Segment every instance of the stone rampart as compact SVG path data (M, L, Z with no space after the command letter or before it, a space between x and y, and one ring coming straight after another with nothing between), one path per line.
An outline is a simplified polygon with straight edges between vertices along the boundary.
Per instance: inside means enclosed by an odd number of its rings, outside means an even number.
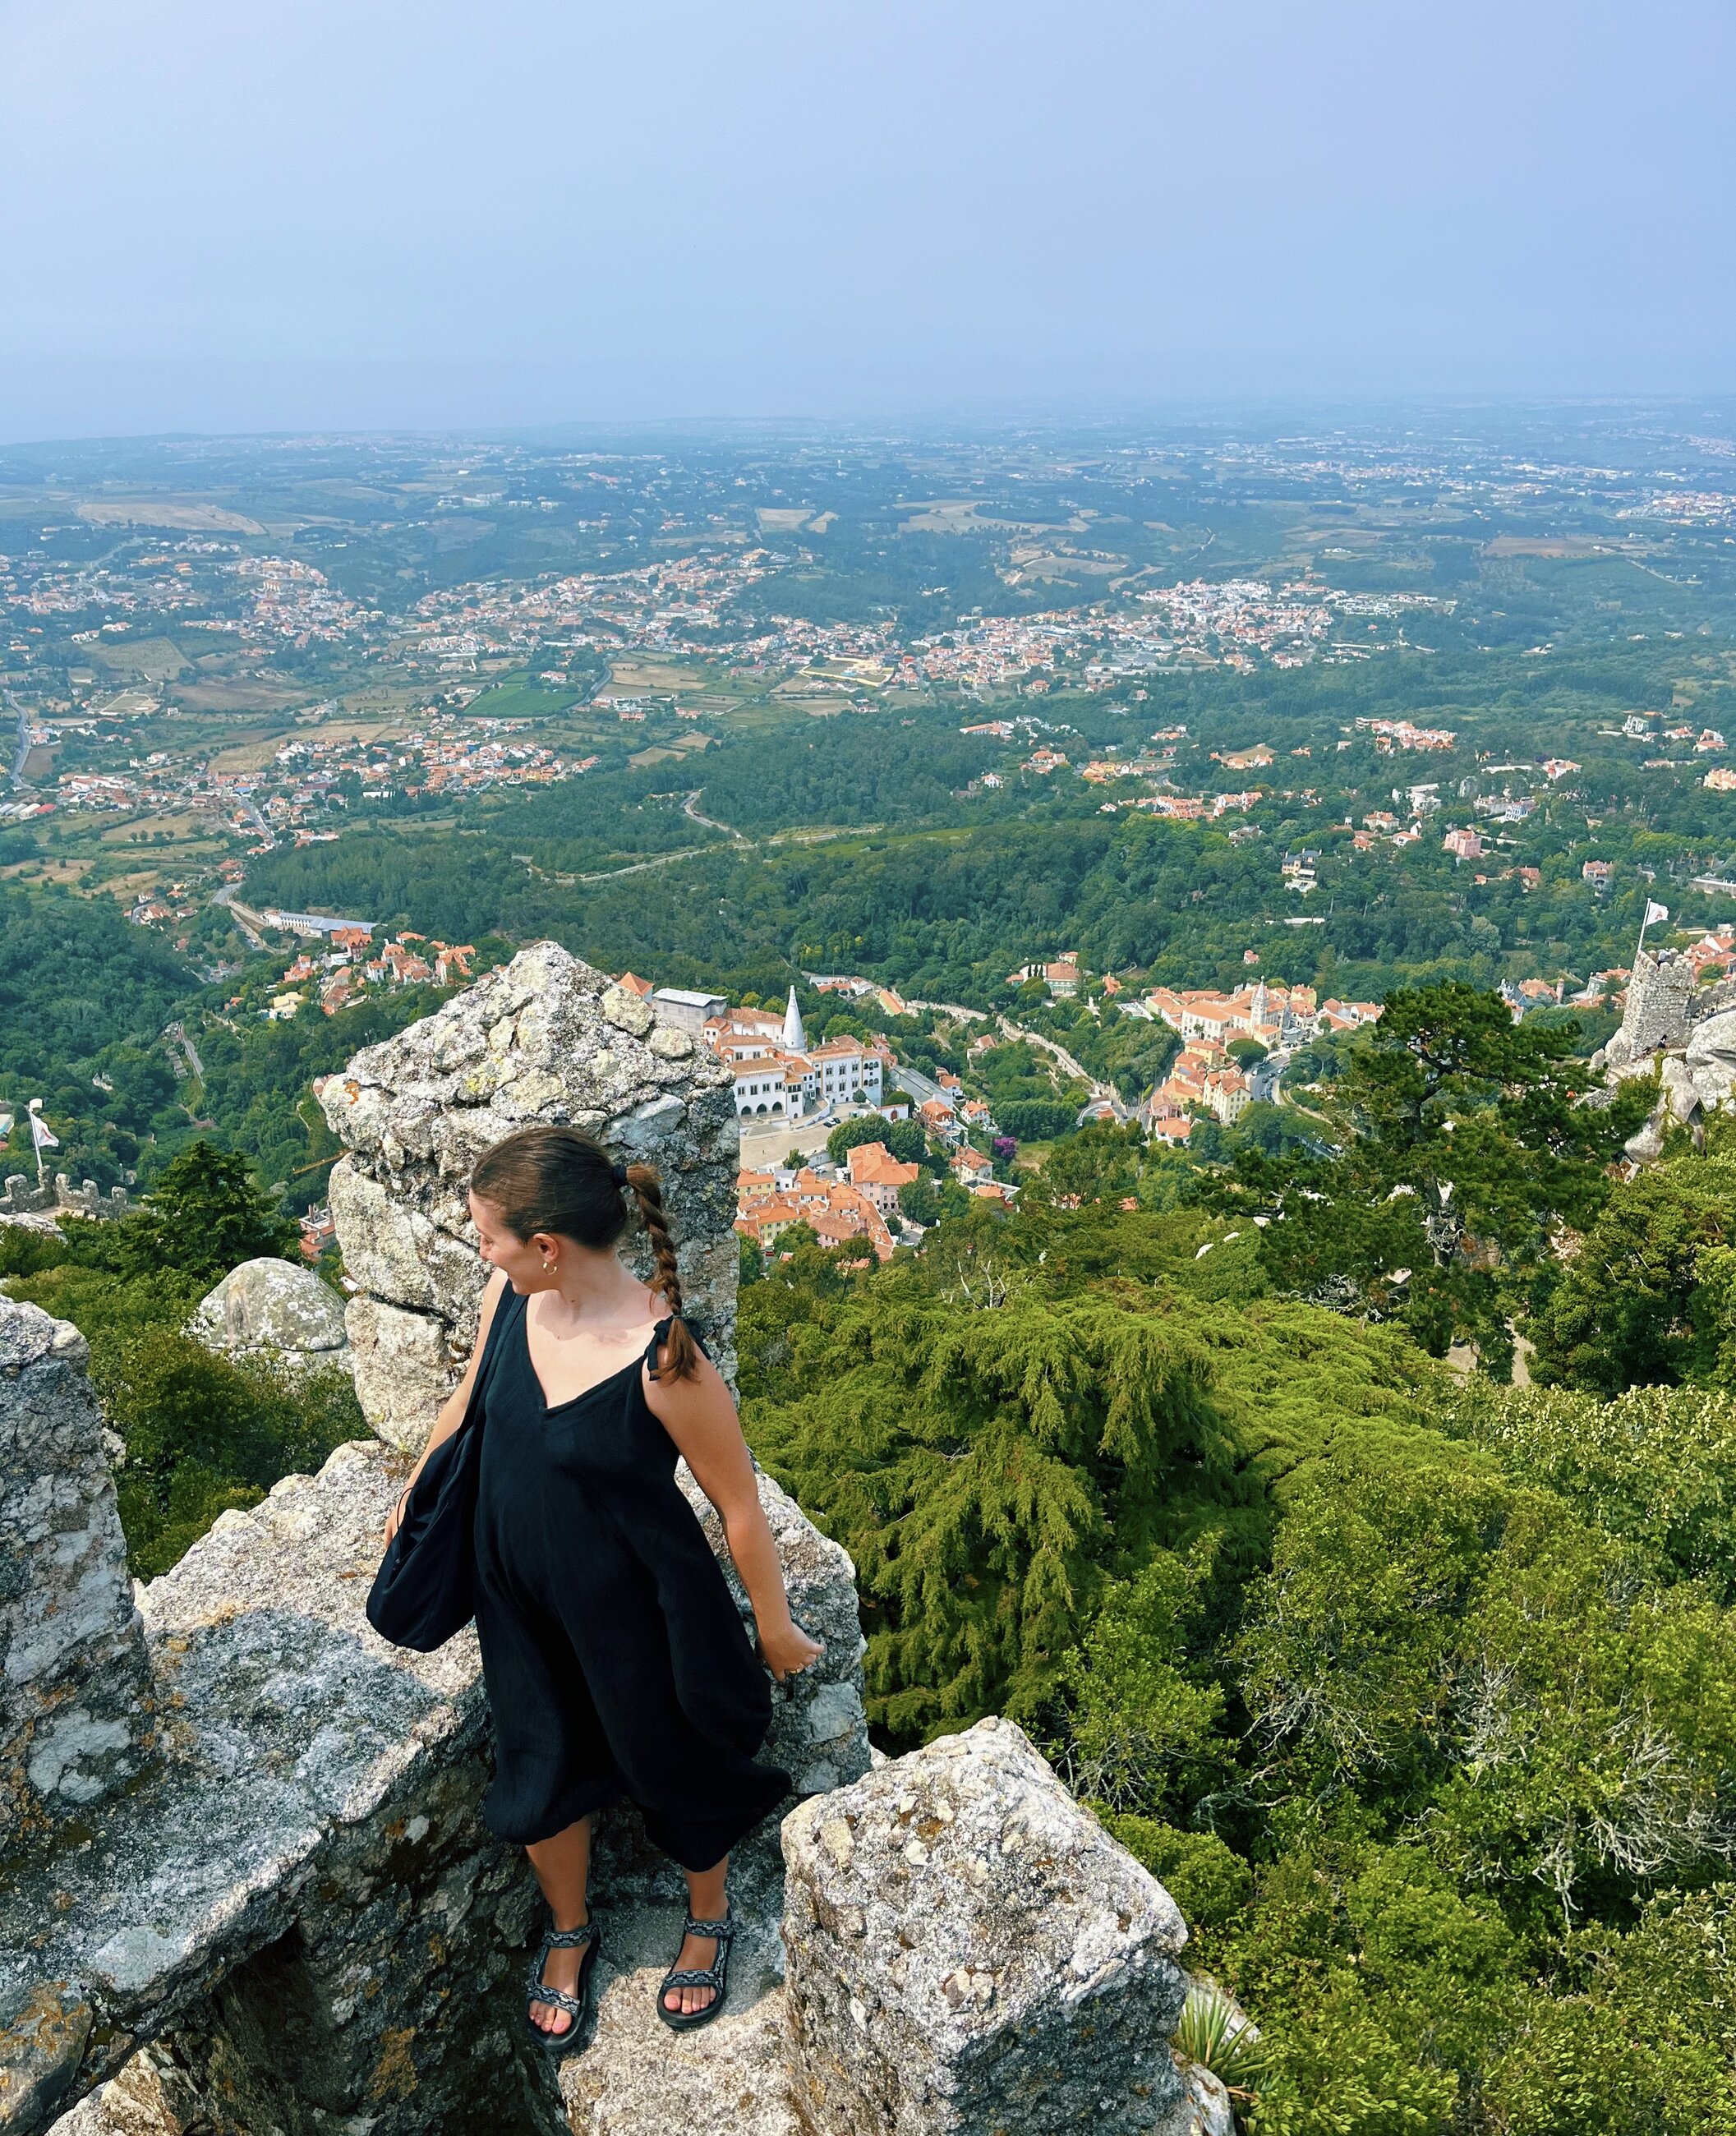
M0 1339L24 1323L32 1413L44 1422L23 1497L65 1458L71 1434L85 1450L57 1526L42 1531L77 1548L42 1547L27 1567L20 1621L66 1630L31 1684L33 1710L60 1726L74 1691L86 1711L55 1754L71 1777L62 1812L15 1847L0 1874L0 2133L31 2136L149 2046L153 2077L192 2126L255 2132L337 2132L365 2124L372 2136L543 2136L569 2124L544 2058L524 2045L519 1984L541 1906L520 1851L501 1846L478 1811L490 1769L485 1703L474 1633L463 1633L434 1656L387 1645L363 1614L383 1525L406 1458L380 1441L341 1448L317 1478L288 1478L250 1512L228 1512L173 1570L139 1591L142 1629L121 1581L117 1602L112 1488L92 1454L95 1410L77 1367L75 1333L31 1308L0 1306ZM854 1580L845 1553L819 1536L768 1478L762 1485L794 1607L828 1642L819 1679L776 1703L766 1754L813 1788L860 1774L866 1764ZM610 1813L602 1822L594 1890L625 1955L678 1922L678 1874L645 1846L634 1813ZM780 1877L769 1831L739 1863L738 1898L753 1919L762 1990L771 1978ZM83 1769L60 1750L134 1754L130 1768ZM138 1713L147 1725L92 1741L92 1725Z
M125 1215L132 1205L125 1187L116 1187L106 1193L89 1178L75 1188L66 1174L58 1173L51 1187L46 1181L33 1187L24 1174L8 1174L0 1195L0 1216L51 1215L63 1211L100 1219L112 1219Z
M544 944L326 1083L321 1102L349 1148L332 1192L346 1265L362 1287L348 1309L359 1391L382 1439L340 1448L318 1476L287 1478L253 1511L230 1512L132 1608L97 1415L75 1331L27 1307L0 1306L0 1632L7 1640L0 1765L29 1814L10 1823L0 1880L0 2136L647 2136L692 2128L727 2136L858 2136L862 2086L897 2103L897 2136L970 2136L1076 2124L1088 2094L1107 2129L1171 2133L1188 2127L1166 2052L1183 1930L1166 1896L1064 1794L1023 1736L996 1722L868 1774L853 1568L768 1478L760 1486L795 1615L827 1643L824 1660L776 1702L767 1750L811 1804L786 1825L791 1889L770 1825L732 1857L732 1903L741 1925L728 2011L701 2033L677 2040L657 2021L654 1995L679 1941L683 1886L625 1809L600 1820L591 1896L603 1930L596 2037L556 2071L525 2036L523 1973L542 1912L523 1854L494 1840L479 1816L491 1755L474 1634L422 1657L379 1641L363 1614L387 1511L472 1340L481 1273L467 1229L462 1182L479 1150L526 1119L569 1119L663 1171L698 1323L726 1367L733 1360L735 1123L725 1074L600 974ZM881 2048L864 2048L850 1984L872 1993ZM1017 2076L1019 2120L1003 2116L992 2072L999 2061ZM688 1492L745 1610L715 1513Z

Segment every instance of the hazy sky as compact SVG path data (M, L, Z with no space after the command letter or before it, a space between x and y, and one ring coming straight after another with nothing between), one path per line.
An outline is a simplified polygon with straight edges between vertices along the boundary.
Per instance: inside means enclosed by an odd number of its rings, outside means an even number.
M1725 391L1736 386L1736 3L1668 0L0 0L0 439L124 431L967 410L1154 403L1179 394Z

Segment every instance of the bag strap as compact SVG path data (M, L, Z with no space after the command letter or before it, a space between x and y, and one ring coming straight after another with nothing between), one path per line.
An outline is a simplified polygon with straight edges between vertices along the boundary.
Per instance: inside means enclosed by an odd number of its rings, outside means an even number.
M479 1423L484 1412L484 1401L488 1384L506 1341L506 1324L514 1308L522 1308L527 1301L509 1285L496 1309L488 1332L460 1430L469 1429L474 1423Z
M483 1344L483 1360L476 1369L476 1377L469 1384L469 1407L465 1411L465 1423L469 1423L473 1412L480 1412L480 1405L500 1353L506 1347L506 1321L513 1310L525 1302L508 1283L504 1298L500 1300Z

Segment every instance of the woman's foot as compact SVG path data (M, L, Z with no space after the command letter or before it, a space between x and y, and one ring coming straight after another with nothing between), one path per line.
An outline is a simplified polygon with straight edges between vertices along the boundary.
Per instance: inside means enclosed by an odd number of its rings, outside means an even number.
M589 1943L579 1948L558 1947L549 1949L537 1978L542 1983L577 2000L578 1983L595 1944ZM530 2021L540 2030L556 2038L569 2032L576 2021L568 2012L552 2004L533 2000L529 2003ZM587 1925L589 1919L588 1910L578 1920L556 1923L557 1928L568 1931Z
M703 1971L711 1969L715 1964L718 1948L718 1939L686 1935L672 1971ZM664 2007L672 2013L690 2014L708 2007L717 1998L716 1988L689 1984L669 1988L664 1996Z

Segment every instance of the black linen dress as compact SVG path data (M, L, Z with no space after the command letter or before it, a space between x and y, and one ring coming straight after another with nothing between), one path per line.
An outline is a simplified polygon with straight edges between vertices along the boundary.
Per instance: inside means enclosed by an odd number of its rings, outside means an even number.
M498 1304L490 1342L502 1344L487 1383L476 1517L477 1625L496 1745L496 1775L483 1806L490 1828L509 1842L537 1843L624 1794L640 1805L649 1837L685 1869L710 1869L790 1790L788 1774L753 1760L770 1724L770 1686L716 1559L674 1478L677 1450L645 1401L640 1368L655 1364L670 1321L661 1320L644 1356L568 1402L547 1407L528 1349L525 1297L508 1289Z

